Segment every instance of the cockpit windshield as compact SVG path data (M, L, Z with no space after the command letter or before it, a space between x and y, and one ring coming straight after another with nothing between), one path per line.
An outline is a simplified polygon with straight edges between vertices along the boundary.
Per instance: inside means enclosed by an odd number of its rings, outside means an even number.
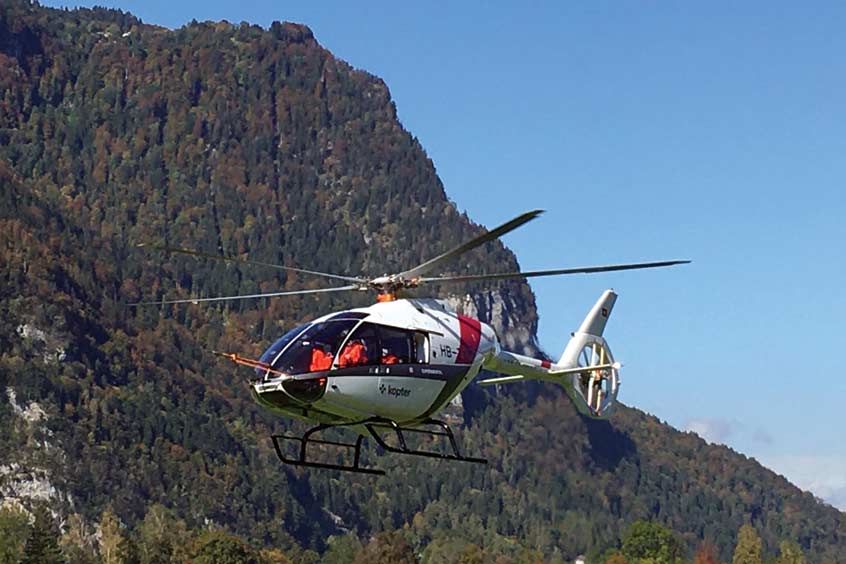
M302 333L311 323L306 323L294 328L286 333L271 345L262 355L259 360L265 364L272 364L275 358L291 341ZM262 369L256 369L255 371L261 375Z
M272 363L274 370L289 374L298 374L318 371L329 370L341 344L349 333L360 320L354 319L339 319L313 323L304 331L292 337L293 341L286 349L276 358L270 358L266 362L262 356L264 362ZM287 334L280 341L286 338Z

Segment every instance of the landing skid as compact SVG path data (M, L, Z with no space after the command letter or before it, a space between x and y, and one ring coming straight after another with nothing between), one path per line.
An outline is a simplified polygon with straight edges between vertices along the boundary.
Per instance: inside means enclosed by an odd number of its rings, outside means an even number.
M283 463L295 466L326 469L373 475L385 475L383 470L361 466L361 451L364 435L359 435L355 443L346 443L312 438L313 434L330 428L350 426L351 424L338 425L322 424L307 430L302 437L289 435L271 435L277 456ZM403 427L391 419L373 418L354 425L363 425L381 448L390 453L426 457L446 460L486 464L487 460L480 458L461 456L454 434L448 424L438 420L428 419L419 424L425 426L437 426L439 430ZM354 453L353 465L334 464L309 460L307 456L307 448L309 444L325 445L353 449ZM432 437L447 437L452 453L412 449L407 446L404 433L407 432L422 434ZM298 441L300 444L297 459L286 456L281 445L289 441ZM379 430L387 430L393 433L397 440L397 446L389 444Z
M321 424L306 431L302 437L287 435L272 435L271 437L277 456L283 463L295 466L336 470L375 475L385 475L384 471L379 469L362 467L360 463L361 446L364 436L360 434L354 444L310 438L313 433L340 426L341 425ZM316 444L336 446L345 448L354 449L354 461L352 466L327 463L307 460L307 444ZM286 457L281 444L286 441L300 441L299 457L295 459Z
M364 425L380 447L389 452L400 454L421 456L446 460L451 460L475 463L486 464L487 460L480 458L466 457L461 455L453 433L448 424L439 420L429 419L423 421L421 425L437 426L442 430L438 431L407 427L402 427L393 421L385 419L374 419ZM409 432L428 435L433 437L438 436L447 436L453 453L448 454L432 451L412 450L407 446L403 432ZM394 432L399 446L393 446L387 443L382 435L376 429L387 429Z

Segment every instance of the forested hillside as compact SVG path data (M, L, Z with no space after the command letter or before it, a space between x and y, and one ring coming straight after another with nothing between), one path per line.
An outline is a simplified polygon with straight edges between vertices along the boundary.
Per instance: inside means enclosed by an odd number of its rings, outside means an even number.
M215 550L233 550L245 561L372 562L422 558L426 562L477 561L525 562L570 560L579 554L636 560L632 539L641 520L660 526L678 541L678 556L690 560L703 542L729 561L744 523L762 539L764 556L776 554L782 541L795 541L812 562L846 562L846 516L741 455L674 430L640 411L623 407L608 423L582 419L557 388L539 387L492 395L472 386L465 395L461 436L466 452L489 458L487 467L394 457L379 459L388 475L379 479L283 467L273 455L269 434L300 426L259 409L248 396L247 376L209 354L213 348L255 356L290 326L335 309L367 303L368 296L296 297L222 304L129 308L124 304L141 300L270 291L325 285L310 277L153 252L137 244L178 246L341 274L377 274L409 267L482 231L454 208L419 142L399 124L386 84L323 50L305 25L274 23L270 29L225 23L194 23L173 31L143 24L129 14L106 10L58 11L17 0L0 2L0 487L0 561L16 561L38 532L72 561L205 562ZM532 352L537 318L533 295L525 282L473 288L479 315L493 324L509 346ZM514 254L493 242L453 264L454 271L517 269ZM11 510L20 502L36 520Z

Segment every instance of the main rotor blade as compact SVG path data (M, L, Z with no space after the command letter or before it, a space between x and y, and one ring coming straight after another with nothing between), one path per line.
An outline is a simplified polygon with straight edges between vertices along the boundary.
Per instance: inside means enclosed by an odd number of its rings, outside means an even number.
M356 290L361 288L357 285L349 285L345 286L319 289L289 291L257 294L219 297L170 300L147 302L140 302L126 305L131 306L156 305L169 304L209 302L219 301L249 299L271 297L295 295L312 294Z
M417 278L424 274L433 270L458 256L484 244L489 241L492 241L534 219L541 214L545 210L534 210L523 214L476 238L466 242L451 250L425 262L414 268L398 274L397 277L407 280Z
M169 253L173 253L184 254L199 257L228 262L260 266L323 277L348 281L364 284L368 281L363 278L346 276L321 272L298 268L251 260L212 254L190 249L148 245L142 243L137 246Z
M624 264L603 266L570 268L566 269L548 270L491 274L435 277L422 277L417 280L421 283L430 282L459 282L489 280L498 280L514 278L523 278L575 274L588 274L604 272L641 269L665 267L682 264L689 264L690 260L674 260L668 261Z

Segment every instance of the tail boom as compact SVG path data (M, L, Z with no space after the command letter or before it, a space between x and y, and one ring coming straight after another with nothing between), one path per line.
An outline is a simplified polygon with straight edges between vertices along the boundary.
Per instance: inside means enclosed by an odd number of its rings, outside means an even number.
M506 375L479 381L480 385L498 385L533 380L539 380L557 383L564 388L580 412L594 418L607 418L611 413L615 405L620 383L619 375L620 363L615 362L606 341L602 335L617 296L612 290L606 290L598 300L568 343L558 363L533 358L502 350L492 351L483 363L483 368Z

